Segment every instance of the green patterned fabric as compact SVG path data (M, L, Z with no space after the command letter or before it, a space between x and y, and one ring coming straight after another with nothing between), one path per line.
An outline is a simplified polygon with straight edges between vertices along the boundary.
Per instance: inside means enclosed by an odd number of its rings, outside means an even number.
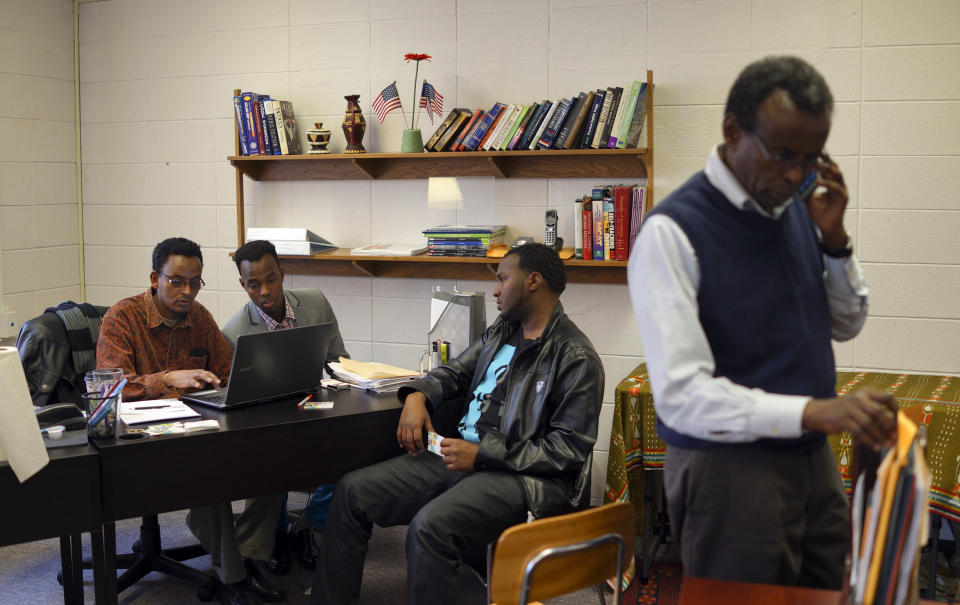
M928 426L927 459L933 481L930 500L930 511L954 521L960 521L960 383L960 377L950 376L856 372L840 372L837 378L837 393L843 395L864 388L887 392L895 396L902 407L920 405L923 413L921 423ZM641 364L618 385L615 395L615 406L604 495L604 502L630 501L634 504L637 515L637 534L643 533L644 470L663 470L665 443L656 435L656 417L645 364ZM853 441L849 433L829 436L845 486L849 490L851 480L849 471Z

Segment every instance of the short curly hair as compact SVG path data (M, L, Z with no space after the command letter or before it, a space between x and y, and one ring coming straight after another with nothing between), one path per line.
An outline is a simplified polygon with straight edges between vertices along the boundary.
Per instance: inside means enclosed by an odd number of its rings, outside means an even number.
M540 273L552 291L559 295L565 290L566 282L566 274L565 267L556 250L540 243L530 243L510 249L504 258L514 255L518 255L518 267L528 273L536 272Z
M726 113L733 114L742 130L751 134L755 130L758 108L773 91L781 89L787 93L791 101L800 109L818 115L828 112L832 112L834 103L831 92L823 76L811 65L802 59L792 56L769 56L748 65L739 75L730 90L725 109Z
M152 254L152 265L154 271L160 272L169 257L175 255L179 255L187 257L195 257L199 259L202 266L203 262L201 247L196 243L188 239L179 237L175 237L166 239L158 243L155 247Z
M238 269L242 275L241 266L242 261L256 262L268 254L272 256L279 267L280 263L277 253L275 245L267 240L251 240L239 247L234 254L234 260Z

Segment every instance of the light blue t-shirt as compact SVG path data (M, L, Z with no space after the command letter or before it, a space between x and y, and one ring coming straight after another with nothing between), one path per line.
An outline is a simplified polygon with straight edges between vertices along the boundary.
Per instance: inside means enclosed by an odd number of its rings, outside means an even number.
M507 369L514 355L516 347L512 345L506 344L499 349L490 363L482 379L475 389L473 398L470 402L466 413L461 420L458 427L462 437L466 440L479 444L480 439L476 429L476 424L481 415L485 411L488 404L488 396L498 384L498 380Z

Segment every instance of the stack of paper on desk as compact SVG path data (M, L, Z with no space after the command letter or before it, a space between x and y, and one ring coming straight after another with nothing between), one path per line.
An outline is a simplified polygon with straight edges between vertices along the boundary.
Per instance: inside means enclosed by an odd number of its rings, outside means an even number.
M119 418L128 426L135 424L146 423L185 418L200 417L200 414L179 400L171 399L160 399L129 402L121 401L119 411Z
M329 366L337 378L357 388L372 390L376 392L383 392L398 389L401 385L419 377L418 372L380 363L362 362L341 357L339 362L330 362Z

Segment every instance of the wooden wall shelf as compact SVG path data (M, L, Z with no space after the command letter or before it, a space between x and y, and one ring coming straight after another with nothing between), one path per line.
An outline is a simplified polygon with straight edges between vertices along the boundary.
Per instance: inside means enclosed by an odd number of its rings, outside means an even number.
M489 258L435 257L425 255L411 256L363 256L351 255L348 249L337 249L331 252L309 256L280 255L286 273L328 275L378 277L400 277L448 279L492 280L501 259ZM590 261L571 259L563 262L566 266L568 282L591 283L626 283L626 261Z
M580 178L584 176L600 179L626 179L647 178L647 149L617 149L595 150L570 150L478 152L449 152L404 154L382 153L278 156L232 156L228 158L233 165L254 181L282 181L366 179L418 179L436 177L554 178Z
M654 126L653 77L651 69L646 71L647 99L646 147L639 149L586 149L488 152L388 153L304 155L286 156L241 156L235 128L235 154L227 158L235 168L238 243L245 242L244 175L255 181L418 179L434 177L555 178L587 178L601 180L647 178L647 208L653 197L653 138ZM311 256L281 256L287 273L298 274L491 280L500 259L449 257L383 257L351 256L348 249L338 249L333 252ZM626 262L571 260L565 261L568 282L626 284Z

